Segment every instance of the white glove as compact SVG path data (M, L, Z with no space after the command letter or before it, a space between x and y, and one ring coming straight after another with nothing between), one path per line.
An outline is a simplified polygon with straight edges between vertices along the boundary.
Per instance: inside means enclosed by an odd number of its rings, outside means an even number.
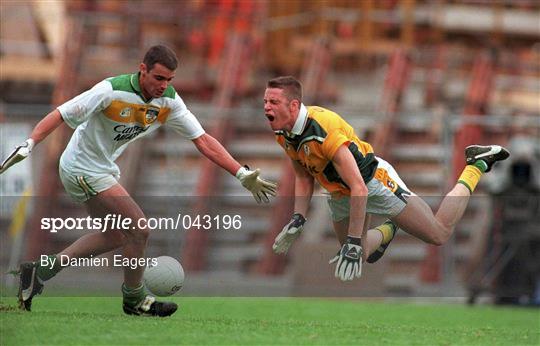
M303 230L303 226L306 220L301 214L295 213L292 217L290 222L284 226L282 230L275 239L274 243L272 247L273 251L278 254L287 254L288 250L292 244L299 236Z
M335 273L335 277L339 278L343 281L350 281L361 276L362 266L362 258L363 250L361 246L360 238L348 236L340 251L329 263L331 264L337 262Z
M269 201L268 195L276 197L277 184L273 182L263 179L259 177L260 173L259 169L252 171L245 167L241 167L236 174L236 178L240 181L242 185L252 193L257 203L261 203L261 201L268 203Z
M8 168L17 163L23 160L28 157L32 150L34 145L34 140L30 138L24 142L16 147L0 165L0 174L4 173Z

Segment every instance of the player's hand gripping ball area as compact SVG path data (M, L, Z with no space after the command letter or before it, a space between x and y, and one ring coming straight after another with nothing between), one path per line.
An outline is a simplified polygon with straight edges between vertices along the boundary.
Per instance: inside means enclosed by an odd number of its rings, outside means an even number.
M147 289L154 295L163 297L172 295L179 291L183 287L185 276L183 268L177 260L168 256L161 256L154 259L157 261L151 261L144 272L144 283Z

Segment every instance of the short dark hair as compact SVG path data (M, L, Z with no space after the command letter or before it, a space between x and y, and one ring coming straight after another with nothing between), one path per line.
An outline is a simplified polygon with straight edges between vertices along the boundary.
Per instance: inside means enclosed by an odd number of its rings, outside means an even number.
M154 45L147 51L144 57L143 62L146 66L149 72L153 68L156 63L158 63L173 71L177 69L178 64L178 60L176 54L171 49L166 46L162 45Z
M285 95L289 101L296 99L302 102L302 84L295 78L291 76L283 76L277 77L272 79L267 82L267 88L277 88L283 90Z

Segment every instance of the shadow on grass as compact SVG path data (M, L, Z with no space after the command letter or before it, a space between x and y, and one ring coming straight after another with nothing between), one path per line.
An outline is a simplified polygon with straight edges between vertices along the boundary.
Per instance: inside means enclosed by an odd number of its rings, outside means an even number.
M12 305L8 305L0 303L0 312L18 312L19 310L18 308Z

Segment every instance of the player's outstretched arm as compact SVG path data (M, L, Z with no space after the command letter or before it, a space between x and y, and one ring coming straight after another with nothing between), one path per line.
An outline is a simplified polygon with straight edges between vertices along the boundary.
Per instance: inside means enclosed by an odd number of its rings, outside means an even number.
M349 225L348 236L339 253L335 271L335 276L343 281L348 281L361 276L363 250L361 243L361 238L363 235L367 197L368 191L354 158L346 145L342 145L336 152L333 159L333 164L341 178L349 187L351 191Z
M269 196L276 196L277 188L277 184L273 182L260 178L260 169L252 170L246 167L242 167L216 139L206 133L201 136L193 140L193 142L199 151L209 159L236 177L240 181L242 185L252 193L257 203L265 202L269 202Z
M0 163L0 174L4 173L8 168L25 159L29 156L34 146L43 140L63 122L62 118L59 111L56 109L42 119L34 128L29 138L19 145L15 147L13 151Z

